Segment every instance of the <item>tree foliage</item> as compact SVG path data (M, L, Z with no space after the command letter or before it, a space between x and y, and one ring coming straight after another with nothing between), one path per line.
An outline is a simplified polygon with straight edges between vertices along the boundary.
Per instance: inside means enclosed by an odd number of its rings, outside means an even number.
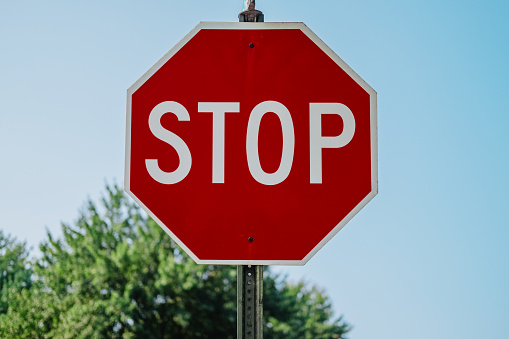
M9 306L9 296L18 294L24 289L31 288L31 268L28 261L28 252L26 248L26 244L18 242L17 240L7 235L1 230L0 231L0 309L0 314L5 313Z
M180 249L154 221L148 217L116 186L106 186L106 195L98 206L89 200L74 225L62 224L63 238L55 239L50 233L40 247L41 256L30 264L26 245L0 233L0 337L19 338L236 338L236 268L232 266L198 265ZM313 286L309 288L305 283L289 284L285 278L272 273L266 268L264 283L264 314L266 338L344 338L350 327L340 318L334 318L330 301L323 291Z

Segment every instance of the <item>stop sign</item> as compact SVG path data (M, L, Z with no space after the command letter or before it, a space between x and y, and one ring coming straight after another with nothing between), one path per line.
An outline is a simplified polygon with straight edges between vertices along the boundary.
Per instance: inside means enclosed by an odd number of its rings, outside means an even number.
M303 23L200 23L131 87L128 91L125 189L137 202L196 262L210 264L303 265L363 207L377 194L376 92L349 67Z

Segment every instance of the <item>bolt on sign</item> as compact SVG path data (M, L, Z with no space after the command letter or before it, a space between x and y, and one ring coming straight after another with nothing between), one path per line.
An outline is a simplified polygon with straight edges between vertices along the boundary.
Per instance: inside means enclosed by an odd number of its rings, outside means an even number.
M362 79L303 23L200 23L132 86L128 91L125 182L125 190L196 262L207 264L266 265L274 264L303 265L361 209L377 194L377 141L376 92Z

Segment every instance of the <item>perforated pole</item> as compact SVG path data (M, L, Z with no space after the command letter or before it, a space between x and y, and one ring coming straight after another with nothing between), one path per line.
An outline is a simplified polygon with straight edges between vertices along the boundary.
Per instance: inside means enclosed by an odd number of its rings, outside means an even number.
M237 339L263 339L263 266L259 265L239 265L237 268ZM244 6L243 11L238 14L239 22L264 22L264 16L262 12L255 9L255 0L244 0ZM252 242L253 238L249 237L248 241Z
M238 265L237 271L237 339L259 339L263 338L263 266L259 265Z

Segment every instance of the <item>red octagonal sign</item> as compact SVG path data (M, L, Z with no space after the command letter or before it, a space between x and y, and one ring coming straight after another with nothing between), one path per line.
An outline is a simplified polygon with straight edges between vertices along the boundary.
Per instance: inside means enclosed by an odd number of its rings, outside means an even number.
M303 23L200 23L128 90L125 189L196 262L211 264L276 264L303 265L377 194L376 92L351 69Z

